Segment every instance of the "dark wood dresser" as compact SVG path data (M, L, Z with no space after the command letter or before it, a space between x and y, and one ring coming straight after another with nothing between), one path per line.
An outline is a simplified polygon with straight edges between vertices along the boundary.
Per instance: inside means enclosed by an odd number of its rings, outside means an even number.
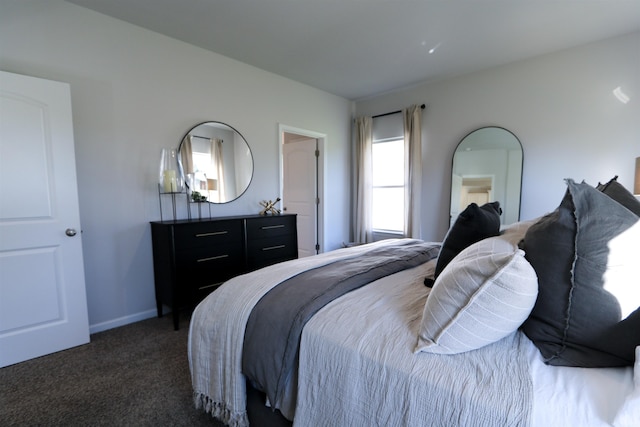
M226 217L202 220L186 220L151 222L156 298L158 317L162 316L163 305L169 306L172 312L175 330L179 327L179 311L187 309L191 310L203 299L225 281L235 276L273 264L298 257L296 215L285 214L272 216L262 216L258 215Z

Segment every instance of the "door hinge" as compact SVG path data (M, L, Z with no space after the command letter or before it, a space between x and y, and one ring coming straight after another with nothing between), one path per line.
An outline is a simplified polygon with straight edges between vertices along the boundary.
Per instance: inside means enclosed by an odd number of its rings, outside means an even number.
M316 205L319 205L320 204L320 200L318 196L316 199Z
M320 152L317 148L315 151L315 156L318 157L319 157L320 153Z
M320 245L318 244L315 245L315 250L318 251L320 250Z

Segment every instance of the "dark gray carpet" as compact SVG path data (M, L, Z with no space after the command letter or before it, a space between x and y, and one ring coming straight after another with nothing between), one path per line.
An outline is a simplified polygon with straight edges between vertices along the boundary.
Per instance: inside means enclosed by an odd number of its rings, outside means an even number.
M174 331L171 316L146 320L92 335L90 344L85 345L0 369L0 426L211 426L218 427L222 425L200 410L196 410L193 404L187 354L188 318L181 319L180 331Z

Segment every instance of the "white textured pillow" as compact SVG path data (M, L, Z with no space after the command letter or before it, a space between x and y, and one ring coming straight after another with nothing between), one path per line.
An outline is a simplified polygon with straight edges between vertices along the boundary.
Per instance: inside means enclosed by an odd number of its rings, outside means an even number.
M521 231L510 230L499 236L485 239L470 246L457 255L443 271L434 284L426 302L420 327L415 352L426 352L444 354L454 354L476 349L497 341L515 331L529 315L535 303L538 290L537 277L533 268L524 257L524 252L517 247L518 239Z

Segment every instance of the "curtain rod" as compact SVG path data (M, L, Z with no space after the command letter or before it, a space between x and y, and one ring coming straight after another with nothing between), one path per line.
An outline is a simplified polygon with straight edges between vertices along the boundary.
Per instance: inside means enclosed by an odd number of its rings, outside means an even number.
M213 138L201 136L195 135L191 135L191 137L196 138L206 139L210 140ZM223 140L220 141L223 142Z
M397 114L402 112L402 110L398 110L396 111L390 112L372 116L372 118L377 118L394 114ZM425 104L423 104L419 107L422 109L425 109Z

